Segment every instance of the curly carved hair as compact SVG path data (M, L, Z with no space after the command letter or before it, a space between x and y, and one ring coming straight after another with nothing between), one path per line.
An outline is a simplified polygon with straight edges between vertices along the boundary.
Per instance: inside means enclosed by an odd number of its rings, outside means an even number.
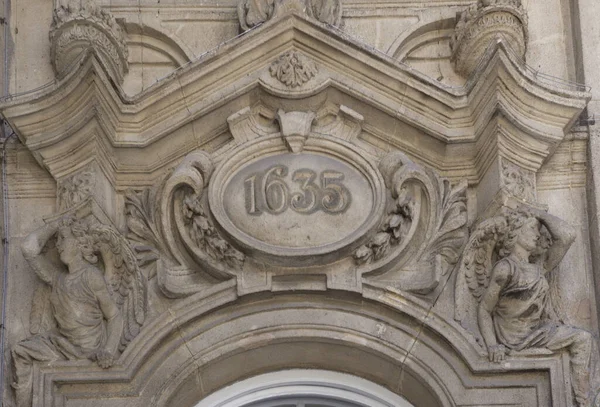
M77 247L85 260L92 264L96 264L98 261L94 240L90 232L90 228L88 224L78 219L71 215L72 216L66 216L60 219L58 225L58 230L56 246L60 250L63 244L64 239L69 238L74 238L77 243Z
M508 257L513 251L518 239L521 228L529 222L536 222L538 226L540 237L537 243L536 248L531 254L532 259L536 259L545 254L548 249L552 244L552 236L544 224L540 223L537 218L529 214L522 212L510 211L505 215L506 223L506 229L503 234L503 235L498 241L497 247L500 258Z

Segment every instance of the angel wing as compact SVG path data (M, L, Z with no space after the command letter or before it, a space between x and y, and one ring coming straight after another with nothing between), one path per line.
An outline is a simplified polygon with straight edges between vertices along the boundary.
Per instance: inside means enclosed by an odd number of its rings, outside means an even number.
M110 226L99 224L92 227L91 234L93 234L96 247L101 254L104 265L104 272L109 291L114 300L120 308L124 321L124 325L120 349L123 350L128 343L137 336L145 320L147 308L147 280L141 272L134 253L127 241L117 230Z
M456 283L455 296L455 319L459 321L463 321L468 311L467 310L470 302L465 287L468 287L468 290L478 303L489 284L490 276L495 259L494 249L499 239L501 239L505 233L507 228L507 221L505 216L497 216L479 223L473 232L464 250Z

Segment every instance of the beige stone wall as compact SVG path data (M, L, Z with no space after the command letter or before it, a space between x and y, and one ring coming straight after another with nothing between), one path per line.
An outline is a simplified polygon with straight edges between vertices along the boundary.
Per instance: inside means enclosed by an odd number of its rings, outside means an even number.
M8 131L17 133L6 145L5 178L9 254L5 297L3 402L8 406L18 405L11 384L16 380L11 350L33 335L31 305L48 299L33 293L42 283L21 251L25 239L67 212L89 223L100 261L94 270L106 274L107 289L125 321L142 328L119 349L107 369L87 354L34 362L31 379L33 406L190 406L222 386L257 374L289 368L318 368L352 373L382 385L418 406L481 405L493 399L504 405L585 407L575 383L583 377L566 346L525 346L493 362L466 261L481 247L477 235L491 219L507 223L505 211L525 208L539 218L561 226L568 251L549 279L549 295L563 327L579 339L585 330L598 335L597 270L599 250L597 148L594 126L578 120L584 107L591 118L597 110L597 26L594 1L539 0L506 0L491 11L473 1L343 1L336 15L335 7L303 11L301 2L288 0L272 18L242 35L239 23L251 25L248 15L239 17L238 1L94 1L98 9L61 0L0 2L3 96L0 107ZM65 269L51 236L36 254ZM136 258L122 267L107 250L108 245ZM111 266L127 277L120 290L113 289ZM134 312L126 305L147 286L147 297ZM256 194L254 179L263 182L263 197L250 202L249 191ZM108 337L108 311L97 306ZM488 264L484 290L488 288L493 264ZM67 10L53 21L53 10ZM562 237L550 230L558 247ZM79 51L94 50L79 60ZM506 232L504 223L493 237ZM571 82L585 82L592 91Z

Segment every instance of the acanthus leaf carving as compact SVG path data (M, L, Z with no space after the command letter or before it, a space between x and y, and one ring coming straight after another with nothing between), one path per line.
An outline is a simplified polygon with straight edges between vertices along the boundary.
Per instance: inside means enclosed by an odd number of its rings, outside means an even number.
M213 167L210 156L201 150L188 155L165 179L154 187L140 191L129 190L126 195L126 216L130 239L134 242L139 262L144 263L158 274L158 283L164 294L170 297L184 296L219 280L226 280L233 276L231 269L242 269L245 259L244 255L224 240L206 208L205 186L210 178Z
M417 268L421 267L425 270L428 265L434 264L432 285L416 291L427 293L438 286L442 278L448 278L450 272L457 264L468 237L467 224L466 192L468 183L464 180L453 187L448 180L442 180L439 184L439 206L435 231L426 249L418 262Z
M426 294L436 289L442 280L449 278L449 272L457 263L467 238L466 182L462 182L452 187L448 181L439 177L434 173L416 164L399 151L387 155L380 163L380 170L384 176L391 200L390 208L378 233L366 244L360 247L354 254L355 261L367 276L386 281L394 280L399 287L411 291ZM389 270L396 265L395 270Z

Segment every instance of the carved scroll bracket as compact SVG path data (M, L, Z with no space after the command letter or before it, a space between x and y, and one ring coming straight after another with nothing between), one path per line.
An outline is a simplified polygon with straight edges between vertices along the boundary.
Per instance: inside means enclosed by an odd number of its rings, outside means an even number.
M466 180L454 186L431 171L420 166L400 152L394 152L383 158L379 166L389 191L387 215L376 234L364 245L355 250L354 257L363 275L370 280L377 281L402 289L427 294L436 289L444 279L448 279L450 272L457 263L467 238Z
M245 257L222 238L213 221L208 208L204 191L214 168L209 154L199 151L188 155L178 167L154 188L141 191L129 190L126 195L127 226L130 232L130 239L134 242L140 256L147 259L147 263L151 263L158 278L159 285L165 294L170 297L184 296L206 287L212 283L228 279L234 276L232 270L242 269Z

